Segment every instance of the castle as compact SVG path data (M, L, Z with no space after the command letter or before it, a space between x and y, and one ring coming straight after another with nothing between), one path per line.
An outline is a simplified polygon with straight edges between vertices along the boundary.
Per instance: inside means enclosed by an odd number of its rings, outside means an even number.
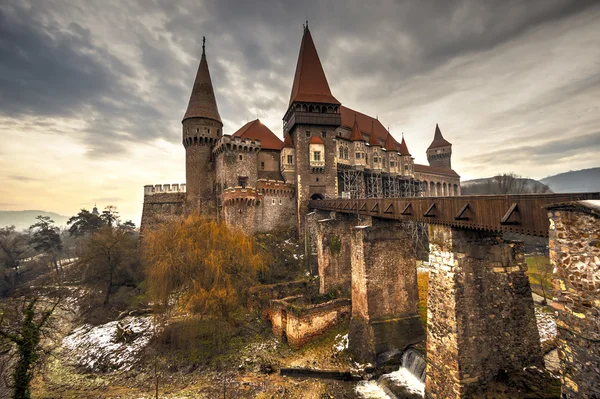
M257 119L247 123L231 135L223 134L223 125L218 109L203 42L201 59L186 112L182 121L183 144L186 154L186 184L148 185L144 187L144 201L141 227L142 231L162 222L195 211L208 216L218 218L251 234L295 229L302 233L310 199L332 198L376 198L410 196L460 196L460 176L451 169L452 145L444 137L436 124L433 142L427 150L428 165L415 164L404 138L399 143L377 119L343 106L332 93L307 24L304 28L288 109L283 118L283 141Z

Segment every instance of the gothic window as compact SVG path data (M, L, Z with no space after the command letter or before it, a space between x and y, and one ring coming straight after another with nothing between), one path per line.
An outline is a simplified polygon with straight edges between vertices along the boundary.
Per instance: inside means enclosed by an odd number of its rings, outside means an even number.
M339 149L339 158L343 158L343 147L340 146Z
M358 151L356 154L356 159L360 159L360 154Z
M313 153L314 161L320 161L321 159L321 153L320 151L316 151Z
M261 162L261 169L265 170L264 169L265 167L265 163L263 162Z
M311 133L310 135L310 131L307 130L306 133L306 137L310 137Z
M248 177L244 176L238 176L238 186L241 186L242 188L246 188L247 183L248 179Z
M322 131L321 133L323 138L326 138L326 131Z
M347 147L344 150L344 157L345 159L349 159L349 151Z
M288 164L292 164L293 162L293 157L292 155L288 155L287 158L287 162Z
M243 156L241 153L239 156L239 160L243 160Z

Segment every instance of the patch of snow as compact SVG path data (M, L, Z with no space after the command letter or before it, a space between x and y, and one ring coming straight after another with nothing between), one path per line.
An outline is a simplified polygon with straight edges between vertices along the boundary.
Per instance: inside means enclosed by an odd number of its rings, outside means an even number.
M333 347L334 352L340 352L344 350L348 349L348 334L343 335L339 334L335 337L335 342L336 342Z
M115 321L97 326L86 324L79 327L63 339L62 344L68 358L72 359L72 363L92 371L120 370L125 371L130 370L137 360L142 350L148 345L153 334L153 328L152 315L142 317L127 317L119 321ZM118 325L130 331L131 334L129 340L117 339Z

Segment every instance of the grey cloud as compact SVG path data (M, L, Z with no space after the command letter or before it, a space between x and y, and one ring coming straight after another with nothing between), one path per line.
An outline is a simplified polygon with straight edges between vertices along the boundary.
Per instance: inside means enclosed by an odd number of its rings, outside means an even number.
M9 178L9 179L17 181L26 182L41 181L41 179L36 178L28 176L20 175L12 175L7 177Z
M540 161L542 164L548 162L559 162L564 159L567 159L573 156L600 152L600 131L592 133L567 139L561 139L549 141L535 145L513 147L485 153L467 158L467 160L474 163L489 164L516 164L525 162Z

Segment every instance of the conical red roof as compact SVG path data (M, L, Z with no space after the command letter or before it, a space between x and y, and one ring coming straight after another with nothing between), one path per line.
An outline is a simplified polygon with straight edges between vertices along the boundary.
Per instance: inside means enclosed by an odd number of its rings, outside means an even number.
M369 135L369 145L372 146L381 146L380 142L379 141L375 132L374 123L372 120L372 125L370 134Z
M384 148L388 151L396 151L397 144L396 142L388 130L388 133L384 144Z
M451 143L444 139L438 125L437 123L433 141L432 142L428 148L429 149L433 149L447 146L451 146Z
M289 104L290 106L294 101L305 102L312 102L334 104L341 104L331 93L326 77L310 32L306 25L303 35L297 64Z
M399 151L401 155L406 155L410 156L411 155L407 147L406 141L405 140L403 135L402 140L400 146Z
M324 144L323 140L320 137L316 136L312 136L309 142L309 144Z
M294 148L293 141L292 143L291 137L289 133L285 132L284 135L285 135L284 142L284 148Z
M364 139L359 127L356 117L352 128L352 132L350 138L351 141L364 141Z
M261 123L259 119L257 119L247 123L232 135L234 137L239 137L244 139L259 140L261 143L261 148L267 150L281 150L284 144L268 127Z
M222 123L219 113L214 92L203 44L203 51L190 98L186 112L184 116L183 121L189 118L198 117L208 118Z

